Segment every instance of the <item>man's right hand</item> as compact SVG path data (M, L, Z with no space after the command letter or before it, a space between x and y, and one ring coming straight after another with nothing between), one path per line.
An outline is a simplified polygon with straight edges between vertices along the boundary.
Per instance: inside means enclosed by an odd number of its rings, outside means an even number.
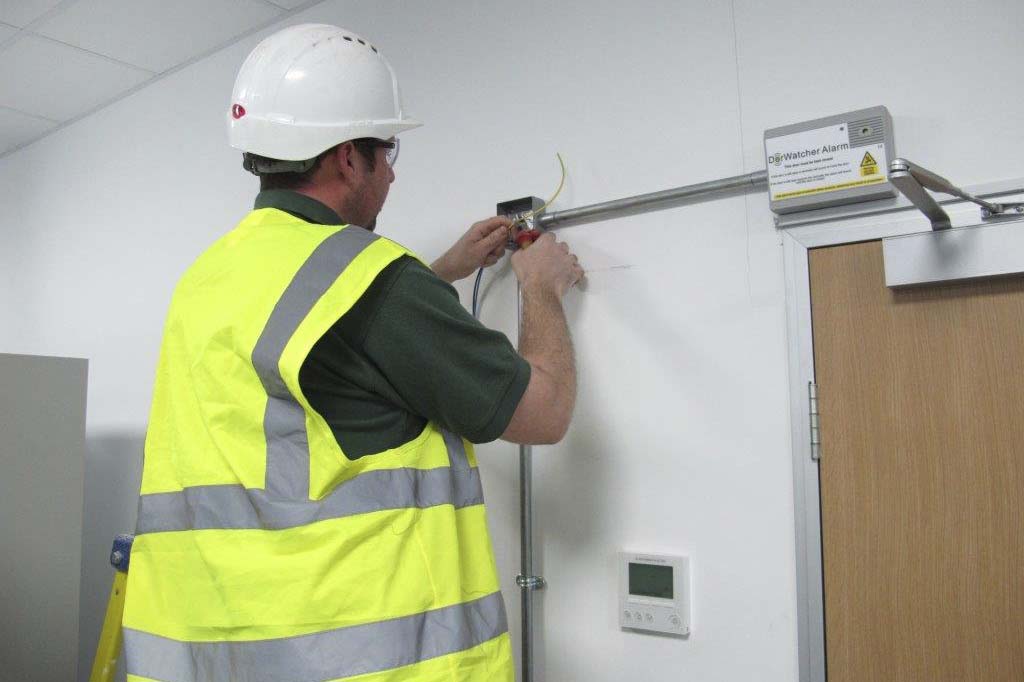
M525 288L534 288L552 293L561 299L570 288L582 279L584 271L580 266L577 258L569 249L565 242L559 242L551 232L542 235L532 245L513 254L511 260L512 266L521 285Z

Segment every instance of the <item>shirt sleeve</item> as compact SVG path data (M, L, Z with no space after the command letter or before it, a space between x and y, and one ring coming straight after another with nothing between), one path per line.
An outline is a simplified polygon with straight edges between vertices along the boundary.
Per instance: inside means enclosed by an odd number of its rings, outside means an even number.
M412 411L476 443L493 441L505 431L529 383L531 367L515 350L505 334L482 326L462 305L454 288L417 260L406 257L397 264L387 282L377 290L373 314L364 326L363 350L389 385L384 392L396 392Z

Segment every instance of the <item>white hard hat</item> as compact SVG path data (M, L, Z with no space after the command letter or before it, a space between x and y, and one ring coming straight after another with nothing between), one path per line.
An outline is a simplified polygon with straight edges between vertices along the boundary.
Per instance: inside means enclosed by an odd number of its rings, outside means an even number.
M367 137L386 139L423 124L404 116L398 83L392 68L377 47L352 32L327 24L303 24L284 29L264 39L247 57L237 76L227 117L230 145L237 149L271 159L297 161L310 159L342 142Z

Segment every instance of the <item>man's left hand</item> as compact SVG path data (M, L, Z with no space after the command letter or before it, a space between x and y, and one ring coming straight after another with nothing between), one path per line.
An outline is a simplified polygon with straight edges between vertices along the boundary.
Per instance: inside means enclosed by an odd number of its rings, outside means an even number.
M450 283L465 278L481 267L488 267L496 263L505 252L511 224L510 218L497 216L474 223L464 235L443 255L430 266L438 276Z

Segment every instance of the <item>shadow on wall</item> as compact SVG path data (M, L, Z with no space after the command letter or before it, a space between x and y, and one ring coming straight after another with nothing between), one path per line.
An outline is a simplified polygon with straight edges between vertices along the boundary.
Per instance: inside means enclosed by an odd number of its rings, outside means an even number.
M111 432L87 435L84 478L81 586L79 620L79 657L78 682L87 682L101 629L113 577L109 556L113 539L119 533L134 533L143 457L144 432ZM119 662L117 680L124 680L123 662Z

